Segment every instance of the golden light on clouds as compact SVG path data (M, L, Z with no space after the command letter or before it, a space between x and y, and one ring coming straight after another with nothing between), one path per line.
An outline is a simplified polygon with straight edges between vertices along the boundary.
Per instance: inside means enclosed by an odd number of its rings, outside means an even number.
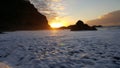
M54 2L58 2L62 0L60 0L51 0Z
M64 26L64 24L63 19L62 21L59 17L55 17L57 18L51 20L50 23L49 23L52 28L58 28Z
M98 18L88 21L87 22L88 24L93 25L100 25L109 26L113 26L120 25L120 10L115 10L117 11L113 11L103 15Z
M64 25L58 22L54 22L49 25L53 28L59 28L63 26Z
M64 17L56 17L49 22L49 24L52 28L56 27L55 28L59 27L57 28L64 26L66 27L73 24L70 24L72 20L71 17L67 16L62 16Z

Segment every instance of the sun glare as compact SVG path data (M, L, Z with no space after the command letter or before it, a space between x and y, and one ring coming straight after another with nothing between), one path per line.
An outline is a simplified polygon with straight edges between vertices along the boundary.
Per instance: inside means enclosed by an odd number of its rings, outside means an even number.
M52 23L49 25L53 28L59 28L63 26L61 23Z

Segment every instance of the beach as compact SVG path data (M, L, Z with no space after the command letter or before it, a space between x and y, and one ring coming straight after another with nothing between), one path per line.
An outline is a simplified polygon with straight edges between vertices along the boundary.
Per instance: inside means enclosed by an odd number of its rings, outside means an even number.
M106 29L108 28L100 28L99 30L95 31L79 31L61 30L50 30L32 31L20 31L8 32L4 32L4 34L0 34L0 62L8 66L8 68L120 68L120 42L119 44L120 38L120 29L116 28Z

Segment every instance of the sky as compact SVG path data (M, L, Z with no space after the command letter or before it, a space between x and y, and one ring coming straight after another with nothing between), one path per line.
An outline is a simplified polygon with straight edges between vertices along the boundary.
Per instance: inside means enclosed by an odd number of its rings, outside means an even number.
M81 20L90 25L103 25L107 26L112 25L120 25L120 0L31 0L31 1L39 11L41 13L47 16L48 20L49 20L49 24L56 23L66 26L74 24L79 20ZM113 21L111 20L112 18L113 20ZM107 21L110 20L112 21ZM109 17L110 16L112 17Z

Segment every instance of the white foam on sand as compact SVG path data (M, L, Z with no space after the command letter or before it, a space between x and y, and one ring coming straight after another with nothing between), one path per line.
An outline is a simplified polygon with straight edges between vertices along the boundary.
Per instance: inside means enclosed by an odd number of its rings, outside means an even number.
M61 30L57 31L24 31L8 32L5 34L0 34L0 62L5 62L8 64L2 63L0 63L0 66L4 68L46 68L120 68L120 30L105 30L91 31L87 31L71 32L68 30ZM9 64L10 66L10 67L8 66Z

